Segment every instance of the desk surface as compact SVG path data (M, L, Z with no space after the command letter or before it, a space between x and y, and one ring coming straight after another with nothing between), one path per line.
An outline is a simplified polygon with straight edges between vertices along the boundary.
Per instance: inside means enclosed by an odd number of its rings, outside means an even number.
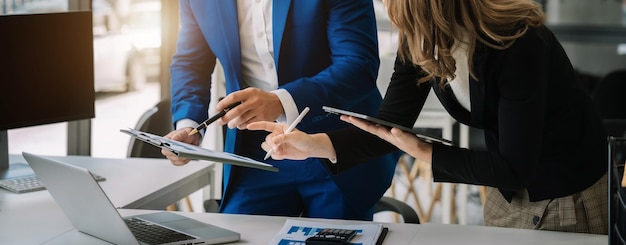
M208 184L214 164L207 162L193 162L183 167L174 166L166 159L144 159L140 158L122 159L93 158L85 156L66 156L52 158L86 168L96 174L106 177L106 181L99 182L113 204L117 207L143 209L165 209L165 207L202 188ZM40 244L74 228L47 191L40 191L18 194L0 188L0 244ZM10 155L10 162L24 162L23 158L19 155Z
M456 245L460 244L467 245L504 244L517 245L537 244L548 245L604 245L608 243L606 235L597 235L573 233L529 230L447 224L406 224L388 223L389 233L385 240L384 244L447 244ZM181 214L205 222L241 233L241 240L235 244L267 244L282 227L287 217L204 213L192 213L178 212ZM107 243L81 233L76 230L72 230L49 242L49 244L107 244ZM350 224L367 223L363 221L331 220L325 219L305 219L320 222L325 222L335 224ZM123 209L119 211L123 216L134 215L153 211Z
M54 158L85 167L108 178L100 184L115 206L126 207L149 202L165 202L179 191L178 187L187 185L195 179L205 179L197 176L208 176L213 167L211 163L194 162L184 167L174 167L167 160L149 159L105 159L71 156ZM109 244L96 238L81 233L74 229L47 191L43 191L21 194L16 194L0 189L0 244ZM388 223L390 230L384 244L462 244L466 245L505 244L592 245L608 244L607 236L583 234L459 225L435 224L402 224ZM282 227L287 217L180 212L180 214L241 233L241 240L237 244L267 244ZM357 224L365 221L309 219L319 222L326 222L336 224ZM120 214L126 216L156 211L136 209L120 209ZM170 199L170 204L179 199Z

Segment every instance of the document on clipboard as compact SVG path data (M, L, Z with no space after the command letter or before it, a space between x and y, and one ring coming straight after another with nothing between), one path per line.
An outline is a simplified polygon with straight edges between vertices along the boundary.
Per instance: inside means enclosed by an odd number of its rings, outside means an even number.
M417 137L426 142L432 143L436 142L448 145L453 145L452 141L438 137L425 134L414 129L409 128L395 123L390 122L374 117L367 115L326 106L323 106L322 109L327 112L334 114L341 115L346 115L351 116L368 121L368 122L385 126L389 128L395 127L404 131L415 134Z
M246 167L253 168L275 172L279 172L279 169L269 164L265 163L249 158L230 153L214 151L190 144L169 139L156 135L132 129L121 129L120 131L129 135L134 138L160 148L168 150L181 157L197 160L205 160Z

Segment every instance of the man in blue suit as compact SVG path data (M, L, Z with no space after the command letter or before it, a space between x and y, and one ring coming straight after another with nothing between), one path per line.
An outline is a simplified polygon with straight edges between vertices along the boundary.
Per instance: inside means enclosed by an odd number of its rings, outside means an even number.
M218 59L222 65L225 75L227 96L215 106L220 110L235 102L243 103L230 111L217 123L228 124L225 146L225 151L263 161L265 153L260 146L266 136L264 132L243 130L248 123L259 121L277 121L291 123L306 106L312 109L297 127L308 133L327 131L348 126L335 116L329 115L321 109L325 105L372 114L377 111L381 98L375 82L379 65L376 26L372 0L180 0L181 27L176 51L171 68L172 111L176 129L165 137L199 145L201 134L187 135L193 128L206 119L210 98L211 74ZM372 220L372 207L390 186L399 154L384 156L336 176L330 173L323 162L331 159L309 159L301 161L276 161L269 158L266 162L280 168L278 173L224 164L224 189L220 211L226 213L255 214ZM184 165L189 161L164 151L165 155L176 165Z

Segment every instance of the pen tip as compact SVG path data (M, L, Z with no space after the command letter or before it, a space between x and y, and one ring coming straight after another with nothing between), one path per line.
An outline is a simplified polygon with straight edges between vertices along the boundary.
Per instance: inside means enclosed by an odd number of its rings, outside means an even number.
M264 156L263 160L267 160L271 155L271 152L266 152L268 153Z
M194 129L188 133L188 136L190 136L195 134L199 131L196 129Z

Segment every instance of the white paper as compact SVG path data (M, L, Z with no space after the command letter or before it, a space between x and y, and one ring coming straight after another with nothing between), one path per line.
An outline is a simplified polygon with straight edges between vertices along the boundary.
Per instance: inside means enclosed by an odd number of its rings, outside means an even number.
M197 160L205 160L219 162L246 167L261 169L276 172L279 169L269 164L254 160L250 158L226 152L213 151L208 149L193 145L165 138L161 136L132 129L121 129L120 131L127 134L137 139L150 144L154 146L166 149L181 157Z
M357 234L350 242L350 244L357 245L374 245L376 242L383 228L382 224L371 223L371 224L339 225L327 223L315 222L291 219L287 219L281 229L268 244L273 245L304 245L307 238L313 236L319 231L325 228L332 228L357 230Z

